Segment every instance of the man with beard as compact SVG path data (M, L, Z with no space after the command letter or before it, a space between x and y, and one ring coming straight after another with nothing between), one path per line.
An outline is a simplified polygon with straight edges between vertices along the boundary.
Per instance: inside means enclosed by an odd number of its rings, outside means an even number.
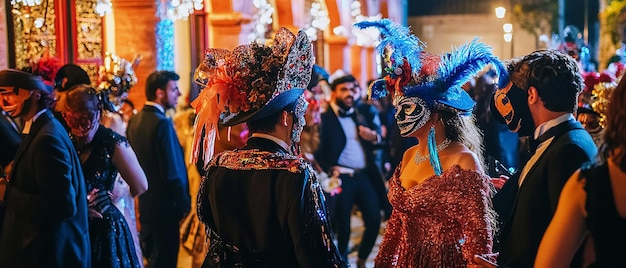
M3 267L90 267L90 246L87 213L87 198L83 175L78 157L66 132L59 122L53 117L49 109L53 100L51 93L47 89L40 78L27 73L11 69L0 71L0 108L12 117L19 117L25 122L22 131L24 136L15 156L11 173L2 183L7 183L4 197L6 212L2 226L0 245L0 261Z
M356 108L357 99L361 92L357 80L349 73L331 80L331 98L328 109L321 115L320 138L320 143L315 156L323 170L327 171L331 175L338 175L342 182L342 192L337 196L336 211L331 212L331 218L335 219L335 229L338 234L338 247L341 254L345 257L349 254L350 224L351 214L353 205L357 204L362 213L365 229L359 249L357 267L363 267L375 243L380 225L381 219L381 208L386 210L390 207L387 199L385 186L379 171L376 166L373 152L376 145L381 143L380 124L377 111L374 106L370 106L366 109Z
M560 52L549 50L541 50L512 61L509 66L510 83L505 87L496 91L493 97L491 112L496 119L508 125L509 129L522 137L530 136L531 157L521 171L506 182L502 189L494 196L494 206L501 220L500 252L498 258L498 265L504 267L532 267L541 239L556 209L560 193L566 181L582 164L591 160L598 152L591 137L573 116L577 103L577 98L584 86L577 63L570 57ZM494 265L481 262L485 266ZM479 263L480 256L474 260Z
M179 223L190 210L190 199L187 172L182 149L170 119L165 116L165 109L176 108L177 100L181 94L178 87L179 74L169 71L155 71L148 76L145 90L147 101L142 110L129 120L127 131L127 136L147 177L149 186L147 191L139 197L139 205L141 229L140 236L143 254L148 261L147 267L176 267L179 247Z

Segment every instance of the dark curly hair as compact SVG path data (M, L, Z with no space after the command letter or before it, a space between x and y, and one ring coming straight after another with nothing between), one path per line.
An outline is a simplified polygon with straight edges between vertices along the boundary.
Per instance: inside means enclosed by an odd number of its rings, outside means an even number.
M520 58L514 59L508 64L509 73L511 82L520 88L527 90L532 86L536 88L540 98L547 109L554 112L574 112L577 106L577 99L583 88L583 80L578 66L575 60L563 53L555 50L538 50Z

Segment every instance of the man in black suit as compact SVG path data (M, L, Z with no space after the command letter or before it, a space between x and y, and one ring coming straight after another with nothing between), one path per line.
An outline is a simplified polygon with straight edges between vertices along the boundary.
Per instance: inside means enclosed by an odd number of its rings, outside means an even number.
M172 122L165 114L166 109L175 108L178 98L181 94L177 84L179 77L176 73L169 71L155 71L149 75L146 84L146 95L147 101L142 110L129 120L127 131L127 136L148 179L149 187L147 191L139 197L139 218L141 225L140 237L143 253L148 261L147 267L176 267L179 247L179 223L190 210L190 199L187 172L182 148L176 135Z
M519 174L509 179L494 198L494 206L502 222L498 265L504 267L532 267L542 237L556 209L560 193L566 181L583 163L591 160L598 152L591 137L574 117L578 96L582 90L583 84L577 63L566 55L555 51L543 50L534 52L512 62L509 67L510 82L508 86L495 92L491 111L495 117L521 136L531 136L531 157Z
M5 173L9 173L10 163L12 162L19 145L21 141L20 128L17 124L7 113L0 109L0 177L3 177L3 170Z
M315 157L322 168L330 174L338 174L342 182L342 191L337 198L336 211L330 215L335 217L339 251L346 258L349 252L348 245L350 237L350 221L353 204L357 204L362 213L365 229L359 249L357 267L363 267L375 243L380 225L381 219L381 209L389 209L385 186L379 171L374 161L374 154L375 146L381 143L380 131L381 127L376 109L370 105L357 107L357 102L360 90L357 80L352 75L344 74L331 80L331 100L327 109L321 116L320 137L320 143Z
M20 117L24 122L22 133L24 137L17 151L7 186L5 197L6 212L3 223L0 242L0 262L3 267L90 267L90 246L87 213L87 194L79 159L66 131L48 110L53 99L40 78L27 73L15 70L2 70L0 74L0 107L12 117Z

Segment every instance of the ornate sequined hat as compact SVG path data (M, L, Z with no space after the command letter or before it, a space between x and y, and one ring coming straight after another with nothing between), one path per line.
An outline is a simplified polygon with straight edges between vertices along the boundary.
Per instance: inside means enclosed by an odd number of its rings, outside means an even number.
M231 126L242 123L262 119L279 111L294 106L298 103L306 104L303 95L304 90L309 82L314 61L311 44L306 34L302 31L295 35L285 28L281 28L277 32L271 45L253 43L239 46L231 51L223 49L206 49L204 61L195 70L194 81L204 88L192 105L197 113L194 137L194 152L197 152L200 134L205 131L204 147L205 151L205 162L212 156L216 129L218 124ZM306 107L296 108L303 113Z
M508 81L506 69L500 60L492 54L490 47L476 39L448 53L438 55L423 51L424 44L405 27L386 19L374 21L363 21L354 25L359 28L377 27L381 33L382 39L376 50L385 58L384 78L373 82L369 90L370 97L379 98L386 96L389 92L395 96L418 97L424 101L430 110L442 109L464 114L470 114L475 104L473 100L462 87L488 65L492 64L499 76L499 85L506 85Z

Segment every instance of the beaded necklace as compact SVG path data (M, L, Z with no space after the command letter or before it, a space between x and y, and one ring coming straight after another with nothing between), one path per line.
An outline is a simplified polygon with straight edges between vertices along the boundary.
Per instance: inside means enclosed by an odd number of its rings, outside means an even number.
M430 159L430 156L428 155L423 156L418 152L416 152L414 159L415 164L419 164L425 161ZM450 139L446 138L442 143L436 146L437 150L437 154L438 153L449 146L450 145L452 141Z

